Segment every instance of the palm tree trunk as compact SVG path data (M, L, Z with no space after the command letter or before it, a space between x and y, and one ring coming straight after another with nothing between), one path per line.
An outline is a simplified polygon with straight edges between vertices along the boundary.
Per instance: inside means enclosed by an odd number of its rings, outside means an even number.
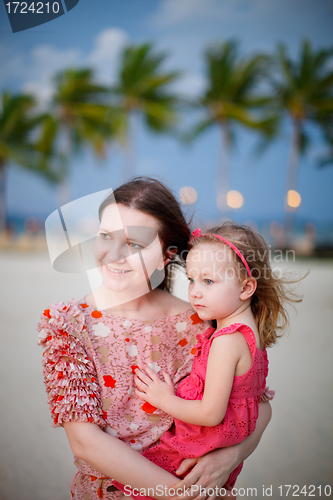
M135 149L134 144L135 134L135 130L137 127L137 118L133 112L128 112L128 125L126 135L124 150L124 161L121 176L121 182L125 182L134 176L136 172L135 163Z
M69 173L64 180L58 185L58 203L59 207L60 207L67 204L71 201L71 186L70 184Z
M295 208L288 206L288 193L292 190L296 191L297 187L298 173L300 160L301 150L301 142L302 124L300 120L294 119L292 123L292 133L290 149L287 167L286 182L285 205L285 230L289 233L293 232L294 228L295 218Z
M70 126L65 126L61 133L59 146L62 152L64 158L64 162L66 162L65 168L67 169L67 162L70 162L72 150L71 137L71 131ZM69 203L71 200L71 195L70 172L70 168L69 168L64 179L58 186L58 201L59 207Z
M217 206L221 212L227 212L229 209L227 202L227 194L229 190L230 176L230 141L229 141L227 124L221 121L218 125L219 133L220 134L219 141L219 145L216 186Z
M0 161L0 233L1 233L6 230L6 166L5 162L2 158Z

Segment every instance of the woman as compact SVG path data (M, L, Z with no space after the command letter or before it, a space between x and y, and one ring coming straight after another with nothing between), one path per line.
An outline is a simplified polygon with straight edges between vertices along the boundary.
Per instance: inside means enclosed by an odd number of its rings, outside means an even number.
M170 264L179 262L186 252L190 232L179 205L170 191L159 181L149 178L137 178L121 186L101 204L99 212L100 225L94 247L96 265L103 279L102 286L79 302L71 301L68 305L56 303L44 312L39 326L41 343L45 345L44 360L44 375L55 425L64 425L79 470L71 486L72 496L80 500L118 497L122 495L111 485L111 479L132 487L156 492L156 498L169 498L167 491L161 492L161 486L173 486L178 479L136 453L151 446L172 423L171 417L135 397L133 390L133 380L135 367L149 364L156 372L163 370L168 372L176 383L190 372L196 335L205 331L208 325L200 321L188 304L169 293L171 277ZM177 473L182 474L194 466L184 480L177 483L177 489L192 486L192 498L198 496L198 488L222 488L230 473L255 449L270 418L270 405L262 402L256 431L239 445L214 451L199 459L186 459Z

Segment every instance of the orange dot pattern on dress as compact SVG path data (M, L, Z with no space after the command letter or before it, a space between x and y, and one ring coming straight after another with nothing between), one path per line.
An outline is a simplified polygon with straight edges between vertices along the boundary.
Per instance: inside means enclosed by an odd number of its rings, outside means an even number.
M190 317L193 325L200 324L204 323L203 322L203 321L196 312L195 314L191 315Z
M142 410L146 412L146 413L150 413L151 414L155 412L157 408L152 405L148 402L146 401L142 406Z
M102 313L99 311L96 310L92 311L91 315L92 317L98 319L96 318L100 318L102 317Z
M103 375L104 383L105 387L109 387L114 388L116 383L116 381L112 376L108 375L104 376Z
M78 334L83 330L84 316L78 307L76 301L69 301L68 307L61 303L55 303L41 315L41 320L38 325L39 337L39 344L45 348L43 354L43 372L50 410L53 417L53 427L61 426L63 422L79 421L84 422L94 422L103 428L107 425L103 418L100 389L97 383L95 367L78 340Z

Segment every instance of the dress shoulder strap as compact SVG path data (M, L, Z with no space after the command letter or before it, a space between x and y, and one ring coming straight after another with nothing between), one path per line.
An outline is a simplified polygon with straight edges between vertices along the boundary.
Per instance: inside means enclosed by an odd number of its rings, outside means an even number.
M242 333L246 341L249 346L253 360L256 352L256 340L255 335L252 329L247 325L240 323L234 323L234 324L216 331L210 338L211 342L215 338L224 335L231 334L237 331Z

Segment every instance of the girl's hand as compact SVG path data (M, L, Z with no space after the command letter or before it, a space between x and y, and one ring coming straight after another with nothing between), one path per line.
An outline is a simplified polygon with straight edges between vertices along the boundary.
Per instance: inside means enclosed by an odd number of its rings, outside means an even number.
M185 459L179 468L176 472L179 475L184 473L193 466L193 468L185 478L181 481L172 486L175 490L179 489L184 491L188 489L190 494L172 497L172 500L202 500L209 497L211 500L218 499L237 498L231 492L231 488L225 484L230 474L240 461L235 447L226 448L215 450L201 457ZM223 491L226 490L226 495L222 496Z
M160 409L164 409L170 397L174 397L174 385L168 373L162 371L162 373L164 380L163 382L156 373L149 367L145 366L144 368L146 373L138 369L134 371L136 376L134 380L137 387L135 390L136 395L140 398L148 402L152 405Z

